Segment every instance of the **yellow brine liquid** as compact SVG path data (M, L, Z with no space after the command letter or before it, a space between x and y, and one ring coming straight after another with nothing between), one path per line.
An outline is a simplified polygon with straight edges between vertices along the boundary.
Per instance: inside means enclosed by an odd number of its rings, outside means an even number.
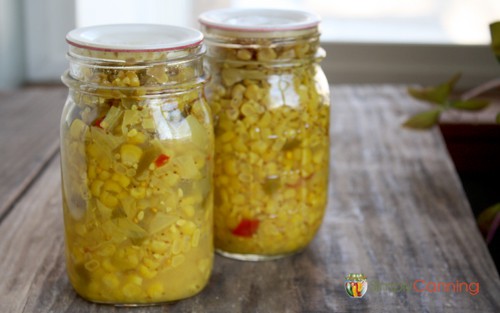
M63 114L61 130L61 157L67 268L70 280L77 293L90 301L129 305L158 303L182 299L198 293L208 283L213 261L212 201L213 135L211 118L203 93L201 51L199 40L187 47L149 51L130 51L121 47L120 51L107 51L85 47L69 38L71 68L62 79L71 89ZM130 33L150 30L138 30L132 26L126 26L123 31Z
M214 116L215 130L215 247L222 255L245 260L264 260L284 256L301 250L311 241L321 224L326 205L329 161L329 94L327 81L318 63L324 56L319 46L318 20L315 15L295 11L271 10L217 10L203 14L200 19L208 47L207 60L212 77L207 87L207 95ZM303 19L311 21L308 25L296 24Z

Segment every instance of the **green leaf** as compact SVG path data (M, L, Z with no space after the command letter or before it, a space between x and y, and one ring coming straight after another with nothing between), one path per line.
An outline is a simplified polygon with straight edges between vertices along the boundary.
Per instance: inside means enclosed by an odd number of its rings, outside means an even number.
M345 287L346 287L346 292L349 294L347 295L353 296L352 286L351 286L350 282L347 282Z
M496 119L496 123L499 124L500 124L500 111L498 114L497 112Z
M435 109L433 110L428 111L420 113L419 113L413 116L404 123L403 124L404 127L416 129L427 129L432 127L438 123L440 114L441 113L441 109Z
M486 209L479 215L477 219L477 223L482 233L485 235L489 233L492 230L493 222L498 214L500 214L500 203L498 203Z
M454 75L446 82L436 86L419 89L411 88L408 89L408 93L413 97L419 100L427 101L433 103L433 104L444 105L448 97L453 90L457 82L462 74L458 73Z
M482 109L489 105L489 101L482 99L471 99L469 100L457 100L451 101L451 106L456 109L462 110L477 111Z
M500 22L496 22L491 24L490 24L491 44L492 49L498 61L500 62Z

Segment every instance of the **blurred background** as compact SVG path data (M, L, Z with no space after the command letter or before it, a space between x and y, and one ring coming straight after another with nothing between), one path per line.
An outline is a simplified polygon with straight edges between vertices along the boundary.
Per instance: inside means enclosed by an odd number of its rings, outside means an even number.
M497 76L498 67L488 45L490 41L488 23L500 19L500 1L492 0L324 0L140 0L0 0L0 90L11 89L26 83L42 83L59 82L59 76L67 68L65 34L73 28L100 24L125 23L152 23L181 25L198 28L197 17L201 12L212 9L229 7L242 8L254 7L303 9L315 11L322 16L322 40L329 57L322 64L331 83L411 83L434 84L460 70L464 75L462 86L473 86Z

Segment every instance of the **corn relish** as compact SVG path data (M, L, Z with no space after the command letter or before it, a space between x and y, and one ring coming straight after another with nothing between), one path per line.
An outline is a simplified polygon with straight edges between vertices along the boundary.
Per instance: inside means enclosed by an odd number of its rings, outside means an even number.
M324 52L319 46L318 16L300 11L276 10L251 10L225 9L207 12L201 15L200 20L207 44L207 61L212 78L207 87L207 97L213 113L215 128L215 244L217 251L226 256L244 260L266 260L280 257L300 251L312 240L322 221L327 199L329 159L329 92L327 80L318 63L324 56Z
M195 30L169 26L149 25L112 25L76 29L68 34L70 69L63 75L63 82L71 89L61 120L61 156L63 204L66 244L67 269L70 281L77 293L90 301L123 305L152 304L182 299L198 293L208 283L213 261L213 200L212 183L214 139L212 121L203 92L204 83L202 34Z

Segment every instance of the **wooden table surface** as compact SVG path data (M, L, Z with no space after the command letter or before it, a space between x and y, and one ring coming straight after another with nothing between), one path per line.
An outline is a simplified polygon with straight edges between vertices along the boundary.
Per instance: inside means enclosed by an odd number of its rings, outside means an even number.
M0 147L1 151L0 220L0 312L296 312L500 312L500 278L477 228L468 203L439 131L421 132L402 129L399 124L410 114L426 107L408 98L402 86L333 86L332 94L330 192L326 217L318 235L303 253L281 260L257 263L236 261L217 256L211 280L205 290L196 297L168 305L134 309L92 304L77 296L70 285L65 272L58 144L59 117L67 92L63 87L32 87L0 94ZM415 292L412 285L417 279L427 282L478 282L481 288L476 296L465 292ZM344 276L348 273L364 273L368 280L368 292L362 299L349 299L344 289ZM425 286L420 280L416 287Z

